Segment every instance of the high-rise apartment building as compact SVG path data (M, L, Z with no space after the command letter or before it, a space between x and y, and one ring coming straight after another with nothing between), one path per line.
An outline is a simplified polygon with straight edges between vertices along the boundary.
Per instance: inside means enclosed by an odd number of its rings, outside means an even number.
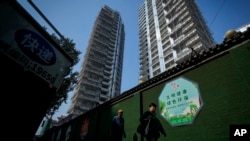
M140 74L139 81L142 82L147 80L175 66L179 63L189 58L192 52L199 52L214 46L215 43L203 17L199 10L197 5L194 0L145 0L143 4L139 7L139 37L140 59Z
M125 36L124 25L120 13L117 11L112 9L105 4L100 11L95 21L84 59L81 70L78 77L78 83L74 90L73 95L71 99L72 102L70 108L68 109L68 113L73 114L77 114L84 113L89 110L93 108L97 105L102 103L120 94L121 88L121 82L123 62L124 46L124 42Z

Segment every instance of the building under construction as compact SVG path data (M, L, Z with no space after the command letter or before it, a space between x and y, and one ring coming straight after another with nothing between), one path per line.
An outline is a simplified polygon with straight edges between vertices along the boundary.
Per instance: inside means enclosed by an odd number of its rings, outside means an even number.
M182 62L182 61L190 58L191 53L200 52L214 46L215 44L211 34L199 9L195 1L196 0L145 0L139 9L139 37L140 59L140 74L139 81L143 82L159 74L168 70Z
M110 8L105 4L100 11L98 15L94 24L93 29L86 52L83 61L81 70L78 77L78 82L74 90L73 95L71 99L71 103L70 107L68 111L69 114L80 114L85 112L107 101L116 96L120 95L121 89L121 82L123 62L124 43L125 37L124 25L121 17L119 12Z

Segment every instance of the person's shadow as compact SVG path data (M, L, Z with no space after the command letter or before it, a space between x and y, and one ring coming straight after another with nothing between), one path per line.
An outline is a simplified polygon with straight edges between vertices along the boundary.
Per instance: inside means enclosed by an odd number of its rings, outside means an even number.
M133 141L138 141L137 134L135 132L133 136Z

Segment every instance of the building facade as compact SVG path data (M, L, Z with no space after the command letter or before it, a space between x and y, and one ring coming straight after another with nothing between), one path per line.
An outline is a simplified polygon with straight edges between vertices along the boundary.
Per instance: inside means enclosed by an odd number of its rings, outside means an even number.
M73 95L71 99L71 105L68 111L69 114L79 114L84 113L89 110L95 107L120 94L121 88L121 82L123 62L124 47L125 33L124 28L124 24L118 11L112 9L105 4L100 11L95 21L84 59L81 70L78 77L78 83L74 90Z
M143 4L139 7L139 37L140 67L140 71L139 82L143 82L175 66L179 63L187 59L194 53L198 53L209 48L214 46L215 44L214 40L211 33L208 28L205 21L202 16L195 1L196 0L145 0Z

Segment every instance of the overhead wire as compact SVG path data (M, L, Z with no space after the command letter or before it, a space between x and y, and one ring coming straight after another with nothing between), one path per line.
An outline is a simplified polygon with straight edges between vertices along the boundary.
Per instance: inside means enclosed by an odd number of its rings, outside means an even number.
M226 1L227 0L223 0L223 1L218 10L216 13L216 14L212 20L210 24L211 27L213 23L220 12L220 11L224 5Z

